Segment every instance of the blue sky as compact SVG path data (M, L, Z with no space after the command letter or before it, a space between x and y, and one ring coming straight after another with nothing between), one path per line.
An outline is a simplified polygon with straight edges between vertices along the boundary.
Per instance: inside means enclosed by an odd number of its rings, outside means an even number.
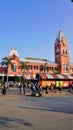
M58 31L61 29L63 31L69 42L70 56L70 61L73 62L73 3L68 0L0 0L0 59L1 61L2 57L8 56L9 53L12 48L16 48L18 51L20 58L22 59L26 57L29 57L44 58L54 62L54 46L55 40L58 34Z

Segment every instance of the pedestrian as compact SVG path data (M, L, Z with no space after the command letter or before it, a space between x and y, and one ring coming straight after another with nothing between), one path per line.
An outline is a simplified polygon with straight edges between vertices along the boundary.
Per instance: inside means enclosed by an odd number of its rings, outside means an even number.
M46 89L45 87L46 91L46 94L48 94L48 91L49 87L47 83L46 85Z
M18 84L19 88L19 94L21 94L22 85L20 81Z
M50 88L53 93L53 84L51 82Z
M31 92L33 90L34 84L35 83L31 82Z
M42 85L41 81L38 81L38 86L37 90L38 88L38 93L39 97L42 96L42 86L40 85Z
M6 94L6 90L5 83L3 83L3 85L1 86L3 86L2 90L2 94L5 95Z
M25 90L26 86L25 82L23 82L23 91L25 95Z
M36 96L36 90L37 92L36 88L37 90L36 86L37 82L36 83L31 85L31 89L32 93L31 96Z

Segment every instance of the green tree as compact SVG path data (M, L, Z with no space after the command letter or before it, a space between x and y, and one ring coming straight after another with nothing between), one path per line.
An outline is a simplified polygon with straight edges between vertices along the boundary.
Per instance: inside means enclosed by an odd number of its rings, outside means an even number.
M15 80L17 82L22 82L22 77L16 77Z
M28 73L28 68L27 63L29 62L25 62L21 61L21 65L19 67L22 71L23 69L22 78L23 76L27 71Z
M29 62L23 62L22 60L20 68L22 69L20 70L24 70L24 74L26 70L28 73L28 68L27 63Z
M43 70L45 74L47 70L47 64L46 62L43 66Z
M11 62L11 59L8 59L8 57L6 57L2 58L2 61L0 62L1 66L5 67L7 76L7 88L8 86L8 67L10 64L12 69L14 66Z
M40 65L40 71L46 73L47 69L48 71L47 63L43 64L45 65Z

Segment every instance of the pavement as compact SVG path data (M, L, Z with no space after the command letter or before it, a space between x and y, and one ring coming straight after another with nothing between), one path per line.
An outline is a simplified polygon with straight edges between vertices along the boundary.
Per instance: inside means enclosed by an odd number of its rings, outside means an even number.
M73 95L70 93L65 91L59 92L51 92L51 91L47 94L46 95L44 90L43 95L41 98L35 97L30 97L30 92L26 92L26 96L23 95L23 92L20 96L19 94L15 92L16 93L8 93L5 95L6 96L0 95L0 130L73 130ZM14 89L13 92L15 91ZM37 95L38 97L38 94ZM57 96L59 97L56 97Z
M44 90L42 94L43 95L42 97L38 97L38 94L36 94L36 97L30 97L31 93L31 91L30 90L26 90L26 94L24 95L23 93L19 94L18 91L18 89L14 88L9 88L11 89L7 90L7 94L5 96L0 93L0 130L73 130L73 96L72 91L70 92L66 91L68 90L60 91L49 91L47 95Z
M63 91L52 91L54 92L50 91L48 93L47 95L44 91L43 94L45 96L64 96L69 95L73 95L73 91L61 90Z
M72 89L70 90L64 89L66 90L58 91L60 90L53 91L49 90L47 94L45 91L46 90L43 90L42 95L43 96L47 97L50 96L64 96L73 95L73 90ZM21 94L19 94L19 92L18 88L9 88L9 90L7 90L6 95L7 96L13 96L11 95L16 96L20 96L18 95L24 96L23 90ZM25 96L29 95L27 96L31 95L31 90L30 89L26 89L26 90ZM2 96L1 91L0 92L0 96ZM38 93L35 95L38 96Z

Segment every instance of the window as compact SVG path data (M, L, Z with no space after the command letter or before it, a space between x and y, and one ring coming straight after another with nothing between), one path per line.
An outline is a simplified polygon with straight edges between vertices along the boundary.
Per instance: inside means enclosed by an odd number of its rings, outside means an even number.
M63 50L62 48L62 54L63 56L67 56L68 55L68 51L65 47Z
M38 70L38 66L34 66L34 70Z
M63 66L64 71L67 72L68 70L68 64L66 63L64 63Z
M28 69L31 70L32 70L32 65L28 65Z
M46 70L47 68L47 71L49 71L49 67L47 66Z
M63 56L65 54L65 50L63 48Z

